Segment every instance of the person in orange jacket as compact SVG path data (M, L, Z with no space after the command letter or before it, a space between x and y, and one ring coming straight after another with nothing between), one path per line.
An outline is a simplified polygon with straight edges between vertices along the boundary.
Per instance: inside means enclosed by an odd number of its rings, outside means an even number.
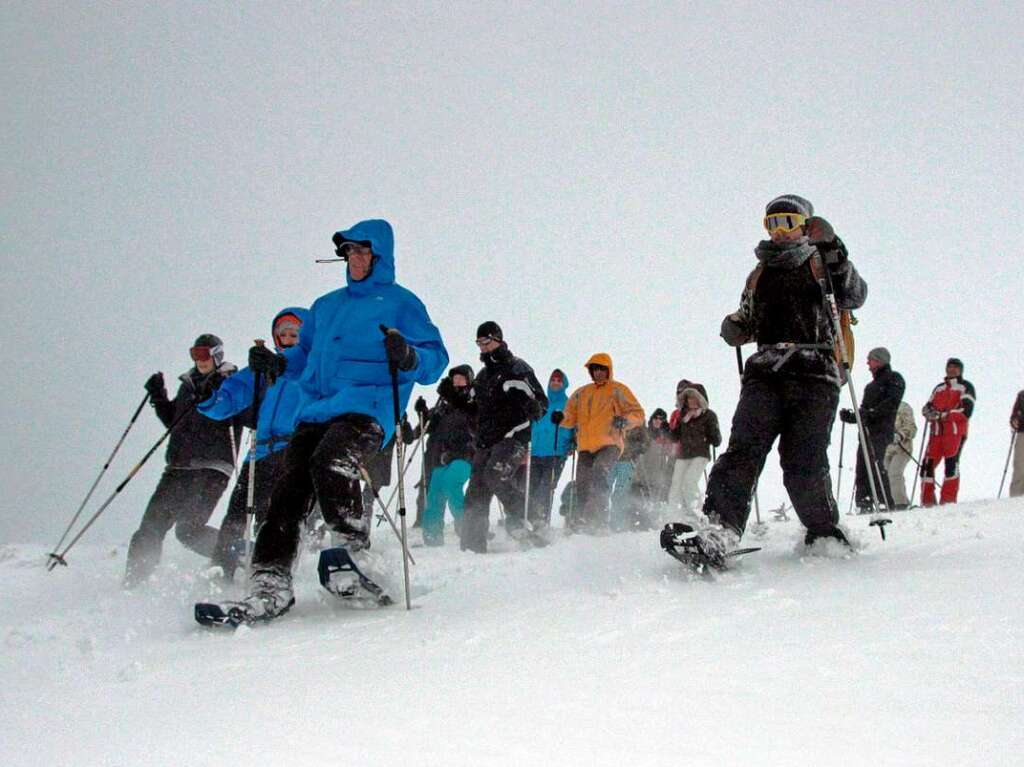
M609 474L624 449L624 435L627 430L645 425L645 417L643 409L627 386L613 379L612 359L607 353L596 353L585 364L593 382L574 391L567 404L564 414L552 413L552 420L565 428L576 428L578 457L576 476L577 499L573 517L567 521L571 529L598 532L608 528Z

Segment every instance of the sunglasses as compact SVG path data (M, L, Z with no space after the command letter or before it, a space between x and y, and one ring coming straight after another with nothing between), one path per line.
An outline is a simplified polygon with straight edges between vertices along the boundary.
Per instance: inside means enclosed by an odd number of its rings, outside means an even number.
M769 233L782 232L788 233L796 230L805 225L807 217L801 214L795 213L779 213L764 216L764 226Z
M208 346L196 346L190 348L189 353L192 360L198 362L203 362L213 360L216 354L220 352L223 347L219 346L210 347Z
M336 254L341 258L347 260L353 256L372 256L373 252L372 247L353 242L345 242L336 248Z

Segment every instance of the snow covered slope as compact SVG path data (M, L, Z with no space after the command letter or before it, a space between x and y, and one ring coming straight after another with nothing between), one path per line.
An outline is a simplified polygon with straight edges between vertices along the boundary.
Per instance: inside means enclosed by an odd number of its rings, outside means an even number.
M565 539L544 550L463 555L451 541L444 550L414 549L414 610L354 611L319 598L313 556L306 554L299 565L296 608L276 623L231 634L205 631L192 622L191 602L211 595L211 585L198 576L202 563L169 540L159 582L139 594L120 591L124 551L83 545L69 556L70 568L45 572L42 547L24 545L1 548L0 763L7 765L603 765L1019 765L1024 721L1021 501L1003 501L897 514L885 544L863 518L843 518L863 548L856 557L802 556L798 522L770 522L759 552L714 582L690 578L659 549L655 533ZM398 546L381 527L374 538L396 597L401 585Z

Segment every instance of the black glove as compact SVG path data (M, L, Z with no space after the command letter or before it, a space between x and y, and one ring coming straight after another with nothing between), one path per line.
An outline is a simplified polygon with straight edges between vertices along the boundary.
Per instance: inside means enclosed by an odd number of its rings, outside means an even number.
M414 407L416 413L424 419L426 419L429 412L429 408L424 398L420 395L415 402Z
M388 361L402 371L409 371L416 367L418 360L416 352L407 342L401 332L394 328L388 328L385 332L384 343Z
M823 218L814 216L807 219L805 226L809 242L816 247L826 264L832 267L842 264L847 260L846 248L838 238L831 224Z
M251 372L263 374L270 385L286 370L287 362L285 357L261 345L255 345L249 349L248 364Z
M564 419L564 412L555 410L551 413L550 418L551 422L556 425L561 424Z
M750 335L741 323L731 315L727 315L722 321L720 329L720 335L727 344L731 346L737 347L742 345L750 340Z
M415 431L407 417L403 416L402 423L401 433L403 444L409 445L415 441Z
M844 423L849 424L854 424L857 422L856 415L852 409L844 408L839 411L840 420Z
M163 376L161 372L157 372L150 376L145 383L144 386L152 401L166 401L168 398L164 382Z
M612 420L612 425L613 429L620 430L625 428L627 424L627 419L620 415L615 415Z
M194 396L196 402L203 402L210 398L213 394L221 380L220 374L214 372L195 381Z

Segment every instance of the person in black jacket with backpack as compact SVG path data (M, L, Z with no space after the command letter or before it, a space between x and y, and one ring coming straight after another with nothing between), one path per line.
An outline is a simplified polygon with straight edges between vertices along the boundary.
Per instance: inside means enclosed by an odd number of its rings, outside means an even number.
M236 457L232 434L241 438L242 417L217 422L197 412L196 405L209 397L237 367L224 361L223 343L216 335L204 334L198 337L189 352L195 366L180 376L181 383L174 399L169 400L162 373L154 373L144 384L155 412L165 427L171 429L166 454L167 465L145 511L138 530L132 536L128 551L124 586L132 587L147 579L159 563L163 539L173 526L179 542L205 558L211 558L217 542L218 531L206 524L233 474Z
M867 363L874 379L866 385L860 408L861 421L867 438L868 450L875 473L878 502L892 509L893 503L889 480L884 464L886 448L894 441L896 416L905 391L905 381L899 373L891 369L891 353L883 346L869 351ZM857 449L855 500L859 513L870 513L872 509L871 487L864 460L863 449ZM856 418L853 409L842 409L839 415L843 423L856 424Z
M731 347L753 342L758 346L743 366L741 395L733 419L728 447L711 469L703 511L713 523L700 535L713 563L723 564L725 552L734 548L744 531L749 514L753 489L766 457L777 437L784 484L797 514L806 529L805 543L829 537L845 541L832 491L827 451L843 378L835 356L836 334L826 297L831 284L839 311L857 309L866 301L867 287L848 258L846 248L827 221L814 215L812 203L796 195L783 195L768 203L763 221L771 239L760 242L754 251L759 263L748 278L739 309L723 318L721 336Z
M490 504L495 494L505 507L506 531L514 538L524 542L528 536L525 525L525 492L520 477L531 436L531 424L544 413L549 400L529 364L512 354L504 340L501 328L494 321L487 321L478 328L476 340L484 366L474 379L472 396L466 401L452 401L476 418L476 436L471 478L466 493L460 548L478 553L487 552ZM439 390L442 396L449 398L449 392Z

